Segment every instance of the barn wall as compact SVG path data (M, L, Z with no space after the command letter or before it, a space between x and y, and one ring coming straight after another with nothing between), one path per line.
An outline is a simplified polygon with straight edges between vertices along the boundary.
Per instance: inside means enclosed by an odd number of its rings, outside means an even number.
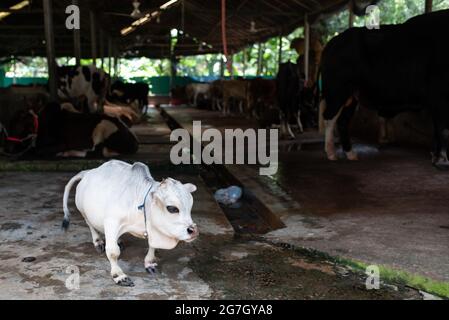
M394 118L387 121L388 142L393 143L398 143L406 145L424 147L428 148L431 146L432 136L432 124L430 116L426 110L421 112L412 112L400 114ZM352 123L352 133L356 136L375 143L379 142L380 122L376 112L363 107L360 107Z

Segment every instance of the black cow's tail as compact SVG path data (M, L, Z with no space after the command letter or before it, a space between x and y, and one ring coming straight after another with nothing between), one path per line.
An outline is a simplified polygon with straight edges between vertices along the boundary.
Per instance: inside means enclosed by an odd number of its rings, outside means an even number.
M68 200L71 189L75 183L76 183L82 180L88 171L83 171L71 179L65 187L65 190L63 198L63 205L64 217L62 225L62 229L66 231L69 227L70 223L70 212L68 206Z

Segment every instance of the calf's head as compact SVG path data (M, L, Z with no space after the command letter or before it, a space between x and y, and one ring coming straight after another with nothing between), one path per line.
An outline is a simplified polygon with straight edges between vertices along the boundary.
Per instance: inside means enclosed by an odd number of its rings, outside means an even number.
M192 221L191 214L193 203L193 199L192 195L197 189L195 185L191 184L185 184L170 178L163 181L152 194L150 208L149 217L149 242L151 247L162 249L172 249L181 241L191 242L197 238L199 234L196 224Z

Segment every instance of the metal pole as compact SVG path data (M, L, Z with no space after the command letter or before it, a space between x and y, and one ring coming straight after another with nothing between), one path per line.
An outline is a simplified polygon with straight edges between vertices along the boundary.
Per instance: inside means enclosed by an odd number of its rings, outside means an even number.
M95 14L91 9L90 14L90 18L91 38L91 52L93 63L96 67L97 63L97 27L95 19Z
M309 15L305 14L304 21L304 35L305 41L304 64L305 80L308 81L309 79L309 71L310 51L310 26L308 20L308 16Z
M52 0L43 0L44 19L45 29L46 44L47 58L48 69L49 83L50 95L52 99L57 99L57 69L55 57L55 49L53 21L52 4Z
M74 29L74 34L73 32L74 38L74 55L76 59L76 65L81 65L81 34L79 29ZM72 4L78 6L79 6L79 4L78 0L72 0Z

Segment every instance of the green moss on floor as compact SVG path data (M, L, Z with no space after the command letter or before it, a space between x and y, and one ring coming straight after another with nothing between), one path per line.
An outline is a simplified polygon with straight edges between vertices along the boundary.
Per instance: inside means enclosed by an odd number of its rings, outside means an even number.
M353 271L365 274L368 266L375 265L379 267L381 281L388 284L398 284L408 286L415 289L424 291L426 292L440 297L449 299L449 283L447 282L437 281L401 270L397 270L387 266L373 263L367 263L348 258L331 256L327 253L313 249L296 247L289 244L280 243L279 246L297 251L309 256L324 259L351 268Z
M398 283L412 287L444 298L449 298L449 283L436 281L419 275L409 273L405 271L396 270L387 266L381 265L376 265L379 267L380 275L381 280L385 282ZM342 258L335 259L340 263L348 266L355 270L362 272L365 272L369 264L363 262Z

